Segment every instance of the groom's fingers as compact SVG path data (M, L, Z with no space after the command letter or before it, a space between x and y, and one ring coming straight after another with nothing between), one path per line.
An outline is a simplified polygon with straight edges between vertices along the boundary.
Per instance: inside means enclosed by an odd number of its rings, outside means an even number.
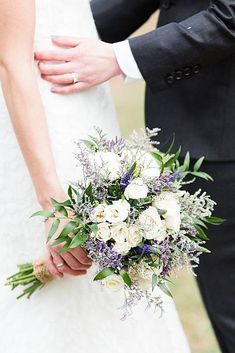
M66 36L58 37L54 36L53 38L52 36L52 42L58 46L62 47L71 48L78 46L81 42L82 40L81 38L73 37L64 37Z
M36 60L41 61L45 60L46 61L67 61L71 60L72 56L72 54L69 50L65 49L56 49L58 50L53 50L35 51L34 55L35 59Z
M53 86L51 90L53 93L64 94L79 93L88 89L92 86L91 85L85 82L78 82L78 83L70 85L64 86Z

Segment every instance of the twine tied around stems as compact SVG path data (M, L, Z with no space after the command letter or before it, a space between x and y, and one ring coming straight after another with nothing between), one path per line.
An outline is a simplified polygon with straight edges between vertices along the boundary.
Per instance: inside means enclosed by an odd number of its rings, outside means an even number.
M51 282L54 278L54 277L49 270L44 260L40 258L41 259L36 260L33 264L33 269L35 277L43 284L45 284Z

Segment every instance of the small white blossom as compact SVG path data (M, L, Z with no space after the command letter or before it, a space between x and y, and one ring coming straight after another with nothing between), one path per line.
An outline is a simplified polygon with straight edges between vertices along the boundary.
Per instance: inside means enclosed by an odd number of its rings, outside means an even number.
M140 224L143 228L144 232L144 237L147 239L153 239L161 241L165 239L166 235L167 235L164 228L164 221L163 223L160 216L158 213L157 209L151 206L149 206L146 210L141 213L139 217L139 222Z
M154 200L153 205L155 207L160 210L165 211L163 215L166 225L167 229L173 230L173 231L177 232L180 230L181 220L181 214L180 205L177 199L177 195L171 192L164 191Z
M134 179L126 188L124 192L125 197L128 199L135 199L146 198L148 194L148 188L146 184L144 183L143 179L138 177L139 178Z
M115 241L115 242L119 243L123 243L127 241L129 231L128 228L127 224L125 222L121 222L119 223L113 224L111 227L111 236Z
M124 288L124 282L120 275L113 274L105 278L103 281L104 286L109 289L113 291L119 291L119 290Z
M128 229L128 235L127 240L130 246L133 247L137 246L142 240L143 236L143 233L141 229L136 225L130 225Z
M94 222L98 222L98 223L107 221L106 220L106 215L107 205L103 203L95 207L91 215L91 220Z
M102 177L106 178L111 181L113 181L119 178L120 176L121 161L120 157L116 154L112 152L108 152L100 151L94 154L94 162Z
M129 215L130 207L129 203L125 200L118 200L120 201L115 201L110 205L107 206L106 213L106 220L111 223L117 223L125 221Z
M95 235L96 238L100 240L105 242L109 240L110 238L111 240L111 232L110 227L108 223L99 223L98 225L98 229Z
M131 248L130 244L126 241L122 242L119 242L115 243L114 247L113 245L113 250L114 250L120 254L124 256L125 254L126 256L128 252L129 252Z

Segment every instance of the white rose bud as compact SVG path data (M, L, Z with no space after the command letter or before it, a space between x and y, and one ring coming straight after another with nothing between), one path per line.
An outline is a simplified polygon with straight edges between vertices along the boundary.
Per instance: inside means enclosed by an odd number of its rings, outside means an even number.
M148 188L146 184L144 184L144 182L142 178L136 178L127 186L124 192L125 197L128 199L135 199L146 198L148 194Z
M118 253L124 256L125 255L127 255L131 248L130 244L126 241L122 242L116 242L114 246L113 245L113 250L114 250Z
M128 231L128 236L127 238L128 242L131 247L135 247L142 241L143 235L143 234L141 230L138 226L134 225L130 225Z
M113 181L119 178L120 176L121 161L120 157L116 154L112 152L108 152L100 151L94 154L94 162L97 168L99 168L101 176L108 179L108 180Z
M99 223L98 226L98 230L95 235L96 238L100 240L105 242L109 240L110 238L111 240L111 232L110 227L108 223Z
M102 281L105 286L106 287L111 290L114 291L118 291L123 288L124 288L124 284L123 279L118 275L114 274L107 277Z
M113 223L117 223L122 222L126 220L129 214L130 206L128 202L126 201L118 200L120 201L115 201L111 204L113 205L108 205L106 211L106 218L108 222Z
M173 231L177 232L180 230L181 218L180 206L178 202L177 197L174 193L165 191L167 192L162 192L154 201L152 205L158 209L166 211L163 215L167 229L173 230Z
M97 223L104 222L106 221L106 215L107 205L105 204L99 204L99 205L95 207L91 215L91 220L94 222L99 222Z

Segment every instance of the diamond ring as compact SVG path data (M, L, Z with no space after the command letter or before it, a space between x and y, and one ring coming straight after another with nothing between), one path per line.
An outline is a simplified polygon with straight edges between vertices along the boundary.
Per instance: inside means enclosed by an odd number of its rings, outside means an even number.
M77 73L71 73L71 76L73 84L77 83L78 81L79 83L79 74Z
M65 264L62 263L60 263L56 265L58 269L59 268L61 267Z

